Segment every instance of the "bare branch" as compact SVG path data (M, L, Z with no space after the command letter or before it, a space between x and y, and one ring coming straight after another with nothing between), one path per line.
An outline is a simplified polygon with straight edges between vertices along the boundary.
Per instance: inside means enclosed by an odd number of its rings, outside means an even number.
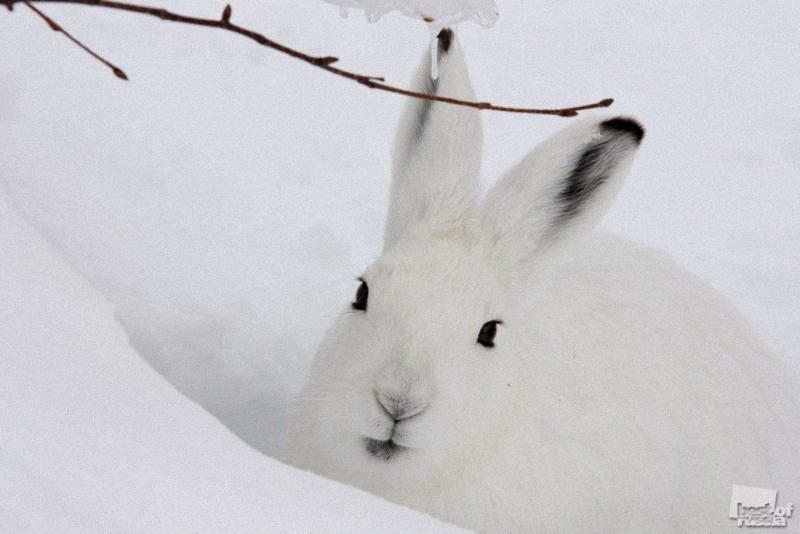
M332 66L339 59L331 56L316 57L306 54L271 40L261 34L230 22L232 10L230 5L226 5L219 19L198 18L175 13L162 8L137 5L111 0L0 0L10 11L16 3L24 3L46 21L51 28L64 34L88 53L111 68L118 77L128 79L122 71L92 51L70 35L51 19L33 7L32 3L45 2L79 4L102 7L139 13L157 17L161 19L181 23L217 28L239 34L256 42L339 76L349 79L369 88L382 90L415 98L441 102L487 110L521 113L554 115L568 117L577 115L579 111L610 106L614 102L610 97L595 103L559 109L543 109L496 106L488 102L475 102L415 92L387 84L383 78L358 74Z
M28 7L47 23L53 31L59 32L63 34L74 43L95 58L110 68L115 76L124 80L128 80L127 76L122 70L99 55L75 38L49 17L35 7L28 1L24 1L24 4ZM11 9L10 4L8 9Z

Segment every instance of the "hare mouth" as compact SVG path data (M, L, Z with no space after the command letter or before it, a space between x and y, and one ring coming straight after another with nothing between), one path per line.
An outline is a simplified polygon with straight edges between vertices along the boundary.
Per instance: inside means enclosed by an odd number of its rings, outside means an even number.
M380 460L388 461L403 450L406 448L397 444L390 439L385 441L382 441L368 438L366 441L366 451L372 456Z

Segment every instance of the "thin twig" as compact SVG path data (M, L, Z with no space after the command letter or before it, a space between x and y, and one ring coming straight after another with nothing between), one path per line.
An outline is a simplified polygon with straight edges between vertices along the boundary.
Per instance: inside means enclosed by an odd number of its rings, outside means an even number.
M115 76L124 80L128 80L127 75L118 67L114 65L96 53L74 37L62 27L41 11L35 7L28 1L24 1L24 4L28 7L46 22L52 30L63 34L74 43L95 58L110 68Z
M68 3L104 7L144 14L175 22L217 28L236 33L246 37L260 44L370 88L377 89L416 98L442 102L488 110L535 114L544 114L568 117L577 115L579 111L610 106L614 100L609 98L592 104L556 109L543 109L496 106L488 102L480 102L468 101L412 91L387 84L383 78L358 74L331 66L339 59L331 56L316 57L306 54L271 40L259 33L237 25L230 22L231 6L227 4L219 19L198 18L174 13L162 8L144 6L109 0L0 0L10 11L15 3L23 2L33 9L32 2ZM37 11L48 23L52 28L62 32L97 59L112 68L118 77L122 72L69 35L55 23Z

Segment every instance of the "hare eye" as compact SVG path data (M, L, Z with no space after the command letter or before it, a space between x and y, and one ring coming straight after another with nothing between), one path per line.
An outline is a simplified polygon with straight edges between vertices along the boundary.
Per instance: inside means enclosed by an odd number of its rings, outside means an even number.
M352 304L353 309L362 311L366 311L367 307L367 303L369 291L368 287L365 281L361 279L361 283L356 293L355 300Z
M477 342L486 347L494 347L494 339L496 335L497 331L497 325L502 323L502 321L497 320L493 320L485 323L480 330Z

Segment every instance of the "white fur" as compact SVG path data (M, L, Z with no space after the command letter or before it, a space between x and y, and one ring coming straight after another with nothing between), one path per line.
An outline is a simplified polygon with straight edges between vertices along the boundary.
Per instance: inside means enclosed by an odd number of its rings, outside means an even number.
M391 205L383 254L361 276L370 289L366 312L348 307L327 334L314 361L309 382L297 402L290 433L289 462L458 524L484 532L721 532L738 530L727 514L733 484L772 488L787 498L800 496L800 405L791 375L756 338L747 324L718 293L661 254L615 237L589 233L620 187L638 145L635 133L605 119L576 122L536 149L497 183L481 204L476 197L481 139L478 111L460 107L410 101L397 137ZM605 178L574 212L565 215L558 196L588 146L599 146L595 170ZM454 46L440 54L438 94L473 98L463 59ZM368 452L367 441L390 439L402 448L387 459ZM483 323L502 319L492 349L475 342ZM416 80L420 90L430 89L425 61ZM387 413L396 409L398 424Z

